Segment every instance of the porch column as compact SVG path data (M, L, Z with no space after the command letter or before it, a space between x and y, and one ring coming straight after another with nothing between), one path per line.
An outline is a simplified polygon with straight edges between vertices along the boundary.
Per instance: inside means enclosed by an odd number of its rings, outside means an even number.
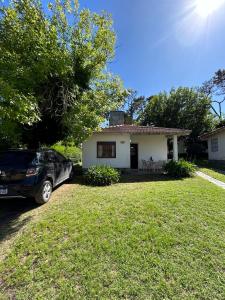
M173 135L173 159L174 161L178 161L178 148L177 135Z

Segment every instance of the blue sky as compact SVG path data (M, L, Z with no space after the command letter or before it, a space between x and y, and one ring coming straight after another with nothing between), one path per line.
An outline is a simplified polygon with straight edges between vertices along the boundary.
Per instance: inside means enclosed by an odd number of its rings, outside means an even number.
M114 26L117 36L117 41L116 56L114 61L110 66L111 71L120 75L123 80L126 87L132 88L137 90L139 94L149 96L163 90L168 90L172 87L185 86L198 86L211 77L216 70L220 68L225 68L225 40L224 36L225 26L225 4L221 5L219 9L214 11L210 16L204 17L196 12L196 0L88 0L80 0L81 8L85 7L97 12L105 10L111 13L114 21Z
M116 55L114 60L109 66L110 70L121 77L124 82L125 87L134 89L138 91L139 95L149 96L164 90L167 91L173 87L184 86L192 87L199 86L206 80L210 79L215 72L220 68L225 68L225 40L224 36L225 28L225 0L79 0L81 8L88 8L92 11L99 12L105 10L111 13L114 21L114 28L117 35ZM209 7L212 3L221 2L219 9L215 10L207 17L202 17L202 14L197 13L196 3L200 1L203 3L210 3ZM46 0L41 0L45 5L48 1ZM225 113L225 102L222 109ZM9 0L3 0L5 4Z

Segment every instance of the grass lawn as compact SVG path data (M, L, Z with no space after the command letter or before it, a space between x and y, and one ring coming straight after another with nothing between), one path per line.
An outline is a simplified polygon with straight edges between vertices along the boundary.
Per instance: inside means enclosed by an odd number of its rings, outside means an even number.
M8 256L0 265L0 299L161 299L225 299L225 191L198 177L182 180L163 180L159 178L153 181L130 182L126 180L122 183L108 187L88 187L77 184L71 185L65 194L61 198L55 199L46 205L43 215L29 225L22 235L15 240Z
M214 178L223 182L225 182L225 167L221 165L221 166L214 164L216 163L204 161L199 161L198 163L197 161L198 168L199 166L199 171L200 171Z
M218 170L211 168L199 168L199 172L200 171L214 178L223 182L225 182L225 174L221 173L220 170Z

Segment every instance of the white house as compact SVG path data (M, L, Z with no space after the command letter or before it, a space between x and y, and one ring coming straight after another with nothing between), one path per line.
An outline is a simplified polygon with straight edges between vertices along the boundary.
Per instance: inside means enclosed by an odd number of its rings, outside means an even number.
M190 130L171 128L166 128L150 126L141 126L120 124L124 122L122 112L112 112L110 119L110 126L94 133L90 138L83 143L82 148L83 154L82 156L84 169L88 168L93 165L109 165L116 168L127 169L143 169L145 162L152 162L167 161L168 157L168 149L167 142L169 138L173 138L173 159L178 160L178 145L177 138L180 136L185 136L190 134Z
M215 129L214 131L204 134L201 136L201 140L204 140L208 142L208 156L209 160L220 161L225 161L225 127L220 127L222 128Z

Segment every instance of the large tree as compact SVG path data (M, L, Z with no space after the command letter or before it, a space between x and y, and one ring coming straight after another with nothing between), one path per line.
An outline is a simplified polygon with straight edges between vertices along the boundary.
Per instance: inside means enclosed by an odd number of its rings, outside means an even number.
M126 93L120 79L107 71L107 64L114 58L115 36L112 26L112 18L106 13L98 14L92 13L87 9L79 10L77 0L74 5L71 0L58 0L44 8L39 0L12 0L9 5L0 8L0 121L5 124L14 123L20 128L24 141L31 145L40 142L50 144L59 140L72 138L78 143L96 129L108 111L117 108L123 101Z
M122 107L122 109L125 113L125 123L128 124L132 124L137 121L138 116L142 113L145 106L145 102L146 100L144 96L138 96L138 92L135 90L129 89L127 92L127 96Z
M206 94L207 96L212 98L211 107L216 116L218 117L221 122L223 120L222 105L224 103L225 99L225 70L223 69L219 69L213 76L210 80L206 81L205 81L200 89L200 91Z
M144 112L139 116L140 120L143 125L152 124L156 126L161 126L165 127L178 128L191 129L192 131L191 136L196 138L202 133L212 128L213 124L213 116L210 110L210 99L203 94L191 88L181 87L177 89L173 89L168 93L164 92L154 96L149 97Z
M173 89L168 93L164 92L148 98L146 106L143 112L139 117L140 123L143 125L151 125L174 128L180 128L193 130L187 141L187 145L189 146L190 152L198 148L198 140L199 135L213 128L214 124L214 117L211 111L211 100L205 94L191 88L181 87L177 89Z

